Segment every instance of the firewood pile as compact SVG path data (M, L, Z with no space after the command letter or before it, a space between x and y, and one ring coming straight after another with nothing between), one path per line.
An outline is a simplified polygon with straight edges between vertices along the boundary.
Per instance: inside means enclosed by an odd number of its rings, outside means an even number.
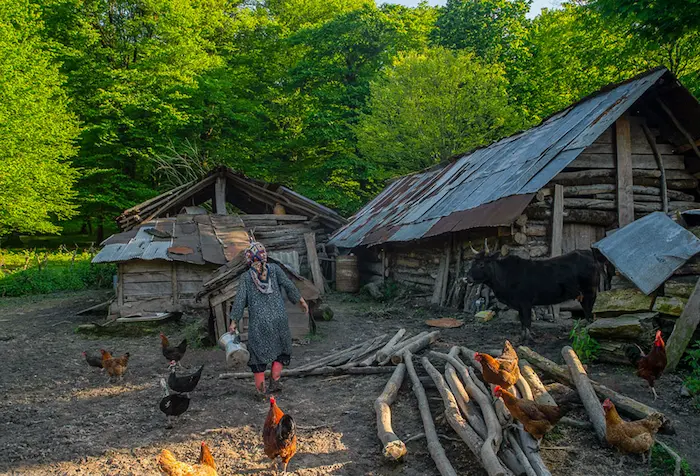
M407 452L405 443L397 435L397 428L392 426L391 405L397 398L403 381L407 374L417 399L429 452L442 476L458 474L447 457L436 430L435 421L429 406L425 388L437 388L444 405L444 418L490 476L499 475L515 475L542 476L551 474L541 457L539 444L520 424L514 421L502 399L493 397L493 388L483 380L481 365L474 357L475 351L464 347L454 346L448 354L431 351L421 358L415 358L410 350L404 348L402 362L397 365L384 390L374 403L377 422L377 435L382 444L384 457L393 461L401 461ZM600 401L605 398L610 398L622 414L633 419L643 418L658 411L590 380L574 351L569 346L561 350L567 366L559 366L526 347L518 348L520 377L511 390L518 398L529 400L545 405L557 405L548 388L557 391L556 395L580 400L589 416L590 423L564 418L559 423L587 429L592 428L601 444L605 444L605 421ZM548 386L544 385L536 370L559 383ZM673 433L671 422L663 416L665 422L661 433ZM429 378L417 374L417 361ZM444 366L443 373L437 369Z
M430 346L439 337L439 331L427 332L422 332L414 336L409 336L404 329L400 329L394 336L389 339L387 334L380 335L296 368L282 370L282 377L301 377L323 375L338 375L342 374L363 375L389 373L394 371L393 365L397 365L402 362L405 351L418 352ZM253 377L252 372L230 372L220 374L219 378L223 379L232 378L237 379Z

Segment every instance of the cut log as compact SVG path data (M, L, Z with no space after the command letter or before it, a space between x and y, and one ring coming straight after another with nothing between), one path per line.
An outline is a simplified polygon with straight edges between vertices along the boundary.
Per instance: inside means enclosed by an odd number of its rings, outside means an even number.
M374 407L376 415L377 429L377 434L383 446L383 456L389 460L398 461L407 453L405 444L397 437L392 428L391 411L390 407L396 398L405 376L406 370L406 366L402 363L396 367L396 369L386 385L383 391L374 403Z
M404 353L406 351L413 353L417 352L427 347L431 344L436 341L441 331L434 331L430 333L399 349L391 358L391 362L395 365L397 365L402 362Z
M433 380L443 400L445 407L445 416L448 422L453 429L467 445L474 455L481 460L483 466L489 475L496 476L504 476L508 474L506 469L502 465L493 451L487 451L482 453L483 445L483 441L467 423L465 419L460 415L457 403L452 393L448 388L446 383L441 374L434 368L428 358L424 357L421 361L424 368L428 374Z
M470 425L483 441L487 436L487 430L482 416L477 408L477 404L470 400L468 393L460 380L454 367L450 364L446 362L445 369L445 378L452 392L463 415L467 420ZM448 355L457 359L459 352L459 348L455 345Z
M519 364L521 375L527 382L531 390L533 399L539 404L548 405L557 405L556 401L551 396L541 381L539 377L529 362L524 359L519 359Z
M331 307L327 304L322 304L318 306L315 306L312 315L315 321L329 321L333 319L334 313Z
M339 351L310 363L302 366L295 370L307 370L326 365L331 362L345 355L350 356L353 352L358 350L368 343L366 341L355 345L349 348Z
M700 281L698 281L681 315L675 325L672 333L666 344L667 360L667 371L673 371L678 364L700 321Z
M616 213L611 211L580 209L565 209L563 213L564 223L578 223L589 224L607 227L616 222ZM527 215L535 219L546 220L551 219L552 211L550 208L540 207L533 207L531 204L527 209Z
M324 366L305 370L295 369L284 369L281 375L284 377L301 377L327 375L368 375L389 373L395 370L393 367L352 367L348 368ZM219 379L245 379L254 377L252 372L235 372L233 373L223 373L219 375ZM269 376L269 370L267 370L264 375Z
M439 471L442 476L457 476L457 474L447 457L438 437L432 417L427 397L414 368L412 360L412 354L407 350L403 359L406 365L407 370L412 383L412 387L418 401L418 405L425 432L429 452Z
M429 355L444 360L453 366L461 378L470 398L477 402L481 410L487 429L487 437L485 447L489 447L495 452L500 446L503 438L502 429L492 404L490 396L482 391L477 387L464 364L460 360L445 354L431 351Z
M534 469L532 467L528 459L516 438L511 432L507 432L507 438L508 442L515 452L516 456L523 467L527 476L538 476Z
M582 402L588 414L590 420L593 424L596 435L601 444L606 444L606 426L604 413L601 405L588 377L587 373L575 352L571 347L565 346L562 350L562 355L568 366L569 370Z
M339 360L330 362L328 365L338 365L345 364L345 366L358 366L368 355L374 355L378 349L382 347L386 339L386 333L376 337L361 348L353 353L348 357L343 357Z
M379 365L386 365L391 362L391 358L398 352L402 351L404 347L413 343L428 335L428 331L423 331L417 335L403 340L399 342L389 349L386 357L382 359L378 359Z
M528 461L535 472L539 476L551 476L551 473L541 457L539 450L540 449L538 443L533 436L526 432L523 427L519 426L518 429L518 441Z
M390 357L391 353L388 351L397 344L406 333L406 328L400 328L396 333L377 353L377 359L380 361Z
M661 413L656 409L630 398L592 380L591 384L600 399L610 398L620 412L634 420L642 419L654 413ZM521 345L517 350L518 354L521 358L526 359L534 366L538 368L551 378L567 386L573 386L573 382L569 370L565 367L560 366L529 348ZM663 416L664 422L659 432L666 434L675 434L671 420Z

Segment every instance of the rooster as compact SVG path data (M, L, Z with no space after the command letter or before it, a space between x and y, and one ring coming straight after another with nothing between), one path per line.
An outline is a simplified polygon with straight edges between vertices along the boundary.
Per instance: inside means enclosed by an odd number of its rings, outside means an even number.
M540 440L570 409L569 405L560 404L561 406L540 404L530 400L521 399L497 385L494 389L494 395L499 398L502 398L506 406L513 417L522 423L526 431L532 435L535 439Z
M183 339L176 347L171 346L167 337L161 332L160 335L162 351L163 354L168 361L174 361L181 366L180 361L183 357L186 351L187 347L187 339Z
M606 439L608 443L616 448L623 453L628 453L641 454L643 463L645 460L645 452L650 451L654 443L654 437L657 432L663 423L663 416L659 413L654 413L641 420L626 422L619 415L614 404L607 398L603 404L603 409L605 414L606 428ZM624 461L624 454L619 465L620 467Z
M511 388L518 380L520 376L517 353L510 342L507 339L504 344L504 349L501 355L497 359L487 354L476 352L474 356L475 360L481 363L482 367L482 374L485 381L490 384L497 385L507 389Z
M664 341L660 330L656 332L655 340L652 349L648 354L644 354L642 350L639 346L628 346L625 351L626 354L631 363L637 368L637 375L647 381L651 389L654 396L655 401L658 397L654 385L655 381L661 376L667 364L667 359Z
M159 467L164 474L171 476L217 476L216 465L207 443L202 441L199 459L197 464L191 465L177 461L173 453L166 449L162 449L157 461Z
M289 461L295 454L297 450L297 444L296 425L294 419L289 415L282 412L277 405L274 397L270 397L270 408L264 424L263 432L264 450L266 455L277 465L276 459L279 457L284 465L283 474L286 474Z
M130 357L129 351L122 356L117 358L113 357L110 353L103 349L101 350L102 358L102 363L103 367L108 373L110 380L115 377L117 377L121 380L128 367L128 361Z

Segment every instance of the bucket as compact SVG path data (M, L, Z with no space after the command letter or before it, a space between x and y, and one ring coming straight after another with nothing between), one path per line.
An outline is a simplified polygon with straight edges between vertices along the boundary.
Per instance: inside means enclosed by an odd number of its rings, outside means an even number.
M349 255L345 256L340 256L336 257L336 290L340 292L355 293L359 291L359 273L357 257L354 255Z
M219 341L219 345L226 353L226 360L228 364L236 366L244 364L248 362L250 356L249 353L240 341L240 337L238 331L234 334L227 332L220 336Z

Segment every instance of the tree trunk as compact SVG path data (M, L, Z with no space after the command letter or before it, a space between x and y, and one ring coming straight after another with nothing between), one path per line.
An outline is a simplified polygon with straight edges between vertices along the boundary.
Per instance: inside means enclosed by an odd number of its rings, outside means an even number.
M575 352L571 347L565 346L562 350L562 355L568 366L571 375L590 420L593 424L596 435L601 444L606 444L606 424L603 410L599 400L583 366Z
M383 391L374 403L374 408L376 413L377 429L377 434L383 446L383 453L386 458L395 461L400 460L407 452L405 444L399 439L393 431L391 417L391 411L390 407L395 400L404 379L406 371L406 366L402 363L396 367L396 369L386 385Z

